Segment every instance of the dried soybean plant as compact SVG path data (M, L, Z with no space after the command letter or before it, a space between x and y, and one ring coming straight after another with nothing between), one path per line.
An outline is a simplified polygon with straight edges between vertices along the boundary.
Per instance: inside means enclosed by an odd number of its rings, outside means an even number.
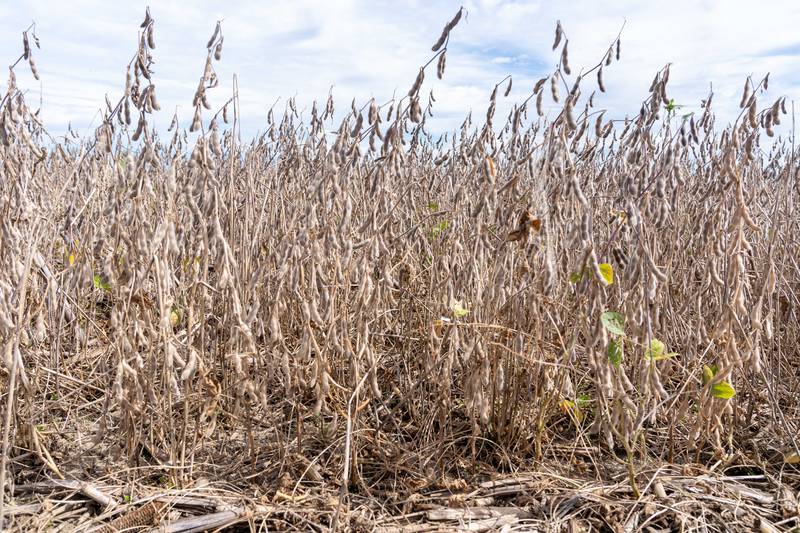
M0 208L2 213L0 293L5 479L13 482L26 474L5 458L31 449L35 462L59 477L78 455L159 465L179 487L202 475L280 483L299 460L298 487L310 474L339 483L340 492L394 491L396 480L423 472L456 475L492 467L517 469L579 444L620 459L637 491L637 465L659 456L681 463L709 453L728 458L746 449L767 458L775 446L786 458L797 457L798 322L795 203L798 195L795 145L775 133L788 111L784 96L760 109L769 82L747 80L737 121L718 130L710 93L697 111L681 115L668 90L670 65L657 72L637 115L612 121L597 104L610 87L603 76L621 56L619 34L593 67L583 71L570 62L567 33L559 21L554 42L559 62L502 121L496 117L498 90L512 98L511 77L494 86L484 119L466 118L460 129L437 137L428 128L436 98L422 93L429 66L443 78L449 41L464 10L447 23L407 93L399 99L353 103L336 126L333 94L306 121L291 98L282 113L269 109L266 133L244 143L236 133L237 89L213 115L209 92L221 84L213 65L221 59L223 36L219 21L210 39L187 133L173 117L169 140L162 140L147 118L158 111L152 66L155 22L148 9L120 101L108 104L92 139L45 143L48 134L15 82L14 67L0 105ZM82 435L69 452L50 453L59 441L38 429L58 425ZM27 32L22 57L34 68Z

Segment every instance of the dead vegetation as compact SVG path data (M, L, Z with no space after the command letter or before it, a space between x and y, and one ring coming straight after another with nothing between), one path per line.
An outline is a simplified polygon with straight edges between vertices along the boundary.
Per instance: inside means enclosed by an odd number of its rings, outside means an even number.
M108 99L104 120L92 139L53 140L14 80L23 60L35 69L32 27L24 35L24 54L12 65L0 105L0 306L2 449L0 525L7 530L198 531L226 528L245 530L512 531L784 531L799 527L798 372L798 177L793 136L762 144L782 121L794 118L785 97L767 101L768 78L746 81L737 121L717 126L709 93L699 113L683 115L668 95L669 65L657 73L638 117L611 121L599 107L604 72L621 59L619 36L588 70L568 65L567 35L560 22L555 34L559 66L516 103L505 122L494 116L497 98L513 98L510 77L494 87L485 116L439 138L428 131L436 98L426 90L425 75L445 76L445 54L464 11L446 25L407 95L387 102L368 101L335 116L333 97L304 117L290 98L282 114L270 110L267 133L246 143L239 132L237 91L226 97L213 67L222 58L223 28L218 22L208 46L188 135L175 118L166 138L147 122L159 108L151 65L157 42L149 10L117 104ZM560 112L545 117L543 99L559 102Z

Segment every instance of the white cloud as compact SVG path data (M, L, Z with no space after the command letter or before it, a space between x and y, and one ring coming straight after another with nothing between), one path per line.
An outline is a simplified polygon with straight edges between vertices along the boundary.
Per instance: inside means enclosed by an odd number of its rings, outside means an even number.
M764 0L756 6L748 0L647 2L624 0L603 3L586 0L567 2L543 1L465 0L468 15L453 32L443 82L430 73L425 83L437 96L431 128L441 130L457 127L472 108L476 117L483 115L492 86L509 73L515 77L512 95L499 106L498 117L504 117L510 102L524 99L535 80L553 70L559 58L550 50L556 18L561 20L569 38L570 59L574 72L597 63L625 20L621 61L606 70L605 79L609 92L596 100L615 117L636 113L656 71L671 62L670 95L693 110L714 84L716 110L725 121L735 117L744 77L772 72L770 90L763 104L781 95L795 96L800 86L793 67L800 52L793 25L800 13L800 4ZM213 105L220 105L229 97L233 73L238 75L245 133L265 127L266 110L278 99L296 95L301 107L309 109L312 99L324 100L331 85L340 110L373 97L383 101L406 92L444 24L458 10L459 2L397 1L368 2L364 0L327 1L300 0L292 2L159 2L151 7L156 23L156 86L163 109L156 124L166 127L176 107L184 125L191 119L191 98L205 62L205 44L217 19L223 19L225 44L218 72L223 83L209 94ZM39 84L21 67L17 78L33 103L42 98L44 122L55 135L63 133L68 122L86 131L108 93L112 99L119 96L124 84L125 66L135 52L138 26L144 14L145 2L108 3L95 0L71 2L30 1L22 5L0 5L0 41L6 62L14 61L21 48L20 32L34 19L43 48L35 53L43 82Z

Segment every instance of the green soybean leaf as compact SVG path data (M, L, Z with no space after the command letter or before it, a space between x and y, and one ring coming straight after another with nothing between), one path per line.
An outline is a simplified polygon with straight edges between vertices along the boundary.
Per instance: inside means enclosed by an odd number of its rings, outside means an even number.
M96 288L101 289L105 291L110 291L111 287L109 283L104 281L100 275L93 275L93 283Z
M622 362L623 356L623 339L615 338L610 341L608 348L608 355L609 359L614 366L618 368Z
M614 280L614 276L613 269L612 265L607 263L599 264L599 269L602 276L607 283L609 285L613 284Z
M712 385L711 390L712 395L717 398L724 399L729 399L735 396L736 392L732 385L728 382L722 381L722 382Z
M665 346L663 342L658 339L654 338L650 341L650 345L645 354L645 358L649 360L659 361L665 359L672 357L678 354L673 353L667 354L665 352Z
M713 365L709 366L704 364L703 371L702 380L702 384L705 385L715 376L718 371L718 365Z
M449 221L441 221L432 228L432 233L434 236L438 235L449 228Z
M618 335L624 335L624 329L625 317L621 313L610 311L606 311L601 316L601 321L604 327L611 333Z

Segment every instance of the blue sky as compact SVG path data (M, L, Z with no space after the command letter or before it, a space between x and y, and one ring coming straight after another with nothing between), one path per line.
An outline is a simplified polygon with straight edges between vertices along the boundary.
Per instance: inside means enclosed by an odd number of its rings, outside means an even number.
M771 74L769 91L762 100L765 106L783 94L794 100L800 93L800 38L796 30L800 16L800 1L703 1L503 1L499 0L425 1L298 0L283 2L233 0L212 2L152 2L151 11L156 22L155 83L163 110L154 118L157 126L165 129L175 108L184 127L191 121L191 99L204 65L206 43L217 19L223 19L224 51L218 70L222 84L208 94L215 108L229 97L233 73L238 74L245 135L264 129L267 109L278 99L294 95L307 116L313 98L324 102L331 85L339 111L347 109L354 97L359 105L374 97L381 101L408 90L420 65L427 61L443 24L464 4L469 14L452 33L444 81L427 75L425 92L432 87L437 100L430 127L441 132L458 126L470 110L482 116L493 85L510 73L514 78L513 92L497 109L503 119L510 102L525 99L537 79L553 70L559 58L550 49L556 19L560 19L570 40L570 62L574 72L597 63L625 20L621 61L604 71L608 92L595 101L614 118L636 114L656 71L671 62L670 95L688 110L696 110L713 82L716 109L722 121L735 118L745 76ZM42 48L34 53L42 80L37 83L23 66L17 68L19 85L27 90L30 104L41 102L44 123L54 135L63 134L69 122L78 133L89 133L108 94L112 101L118 100L124 86L125 66L136 50L138 28L148 2L107 2L84 0L65 2L1 0L0 5L0 43L5 63L11 63L21 51L21 32L34 20Z

